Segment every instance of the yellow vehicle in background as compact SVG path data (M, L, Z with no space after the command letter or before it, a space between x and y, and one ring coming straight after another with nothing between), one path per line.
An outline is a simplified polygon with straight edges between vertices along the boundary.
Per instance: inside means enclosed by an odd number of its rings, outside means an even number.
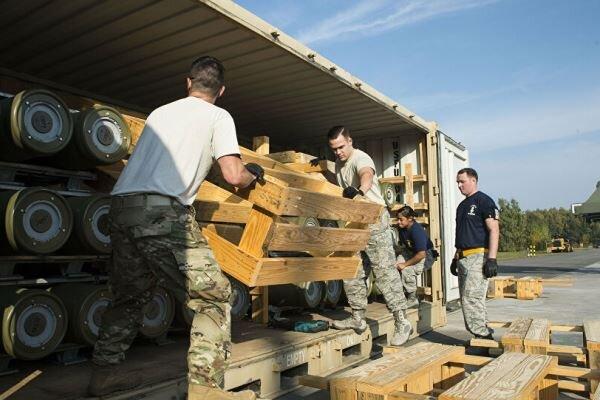
M573 252L573 247L571 243L568 239L560 238L555 238L548 242L547 243L547 250L546 248L547 253L566 252Z

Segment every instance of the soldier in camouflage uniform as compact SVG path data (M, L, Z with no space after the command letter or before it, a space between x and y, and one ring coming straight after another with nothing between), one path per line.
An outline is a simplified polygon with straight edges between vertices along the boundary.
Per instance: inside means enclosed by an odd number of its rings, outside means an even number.
M255 164L242 165L233 121L229 113L213 104L223 93L224 68L216 58L205 56L194 60L187 83L189 96L159 108L150 114L136 147L112 192L110 219L113 258L109 273L109 287L114 300L103 315L98 339L93 352L94 369L88 390L94 397L137 386L141 383L141 374L123 368L125 353L136 336L143 319L142 309L150 301L157 286L163 286L195 312L190 334L190 345L188 353L188 378L191 398L211 400L224 399L255 399L253 392L227 393L222 390L227 360L231 348L229 299L231 295L230 283L222 273L206 241L200 231L192 204L197 192L213 163L216 159L226 181L238 187L245 187L262 178L263 169Z
M407 341L413 328L406 317L406 299L402 290L402 283L400 275L395 266L395 258L389 213L385 209L381 216L380 221L369 226L371 234L365 253L374 275L378 287L383 295L389 310L393 313L395 322L395 331L390 343L394 345L401 345ZM358 195L385 206L375 174L375 167L372 159L365 153L358 149L353 148L349 132L344 126L335 126L328 133L329 145L336 156L336 177L339 185L343 188L343 196L347 198L354 198ZM365 317L367 304L366 278L369 272L361 268L356 279L344 280L344 287L353 315L345 320L333 322L332 326L337 329L346 329L351 328L360 333L368 328Z
M429 269L435 260L433 244L424 229L415 219L417 215L413 209L409 206L403 206L398 212L399 241L401 245L401 251L397 258L396 266L401 273L404 290L407 298L407 303L408 307L418 307L417 288L417 278L422 274L424 270Z
M467 197L457 207L456 228L456 252L451 267L451 272L458 277L461 302L466 329L477 338L493 339L492 330L487 327L487 313L485 301L488 285L488 279L497 275L497 268L496 257L499 240L499 211L492 199L477 189L478 179L477 172L471 168L463 168L457 174L458 189Z

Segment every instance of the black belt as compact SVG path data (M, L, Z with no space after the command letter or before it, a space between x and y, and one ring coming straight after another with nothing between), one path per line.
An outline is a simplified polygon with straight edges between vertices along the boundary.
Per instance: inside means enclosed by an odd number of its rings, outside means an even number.
M167 196L158 194L146 193L138 193L140 194L122 195L117 195L112 197L112 202L115 202L117 206L126 207L140 207L163 206L170 206L175 203L180 204L177 200L172 197Z

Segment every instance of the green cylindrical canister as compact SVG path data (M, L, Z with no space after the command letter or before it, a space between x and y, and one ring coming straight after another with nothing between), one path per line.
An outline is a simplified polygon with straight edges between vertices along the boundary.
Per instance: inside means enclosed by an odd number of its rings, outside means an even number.
M111 254L111 245L109 227L110 195L93 195L84 197L67 197L66 199L70 207L73 214L73 231L65 247L71 252L88 252L104 254Z
M343 280L332 280L324 282L325 288L323 298L323 303L327 306L332 308L336 307L340 300L343 292Z
M101 317L112 300L106 285L98 285L86 283L69 283L55 286L48 291L59 297L63 302L67 310L69 323L67 334L64 340L86 345L93 346L98 337L101 321Z
M0 304L3 311L2 330L2 342L5 352L18 359L29 360L40 359L47 356L53 352L61 342L67 330L68 320L65 306L59 298L45 290L18 288L13 287L0 290Z
M22 91L12 98L6 98L0 101L0 145L3 149L1 159L5 161L19 161L39 157L49 156L57 153L65 148L72 138L73 124L68 108L61 98L55 94L46 90L34 89Z
M324 282L323 298L322 301L324 305L330 307L334 308L339 302L343 292L343 280L333 280ZM324 219L320 219L319 222L321 227L338 228L340 227L340 223L336 220Z
M3 247L10 252L44 254L48 254L56 251L62 247L70 236L73 225L73 219L71 211L65 199L58 194L50 190L42 188L28 188L19 191L7 190L0 192L0 236L7 240L2 241L11 247Z
M53 164L68 169L75 169L90 168L95 166L112 164L124 158L127 154L131 141L131 132L122 115L116 110L107 106L98 105L91 108L73 114L74 124L72 140L66 148L54 157Z
M173 296L165 289L161 287L157 287L152 300L144 307L143 311L144 315L142 324L139 331L142 336L149 338L157 338L166 333L171 325L174 318L175 310L175 302Z

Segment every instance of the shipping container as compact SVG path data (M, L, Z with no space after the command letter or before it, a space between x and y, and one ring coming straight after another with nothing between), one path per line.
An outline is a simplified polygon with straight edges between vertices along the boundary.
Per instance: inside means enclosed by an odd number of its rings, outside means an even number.
M344 124L351 131L357 146L372 156L392 213L405 203L415 207L441 257L421 278L421 306L409 313L416 327L414 336L446 324L445 301L456 298L456 282L447 270L453 249L454 211L460 199L454 182L456 171L469 162L465 148L440 132L436 122L427 121L311 49L229 0L182 0L76 1L8 0L2 3L0 20L0 92L7 99L24 89L41 88L59 93L71 108L84 104L105 104L117 109L132 121L138 121L138 129L151 109L184 96L186 73L193 58L207 53L222 60L226 68L226 93L218 104L230 112L236 123L240 144L251 148L253 136L269 136L271 152L293 150L316 155L332 156L326 145L326 134L331 126ZM393 330L393 320L383 304L374 303L369 306L370 329L364 335L335 331L307 334L274 330L246 320L234 322L234 343L231 364L224 381L227 389L249 387L266 397L276 397L296 387L298 374L325 375L371 357L381 344L387 343ZM0 378L0 389L8 388L37 367L45 372L18 392L13 398L59 399L84 397L90 363L71 366L90 350L66 346L52 355L61 365L50 365L46 360L27 362L0 355L2 373L17 367L21 372ZM135 343L129 359L146 374L146 387L110 398L185 398L185 365L186 335L183 327L183 334L155 337L152 343ZM3 276L2 289L22 287L46 289L70 282L91 282L83 275L74 273L52 282ZM346 313L340 309L332 311L315 310L313 318L342 318ZM158 304L169 304L164 295Z

